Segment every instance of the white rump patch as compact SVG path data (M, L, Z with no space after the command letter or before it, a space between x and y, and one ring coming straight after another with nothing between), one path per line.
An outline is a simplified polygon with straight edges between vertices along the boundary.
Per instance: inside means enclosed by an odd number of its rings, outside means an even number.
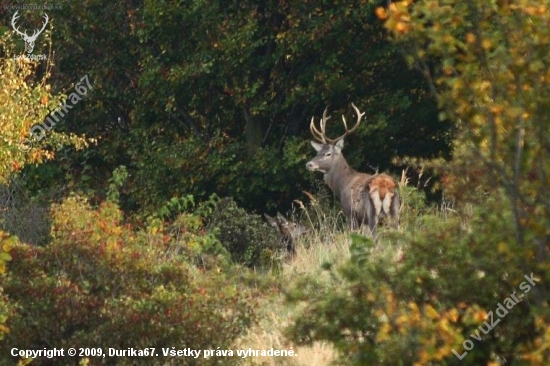
M384 214L388 216L388 217L392 215L390 215L390 210L393 196L395 195L393 193L387 192L385 197L383 201L383 210Z
M375 213L376 217L379 217L382 207L382 201L380 200L380 196L378 190L371 192L370 195L375 209Z

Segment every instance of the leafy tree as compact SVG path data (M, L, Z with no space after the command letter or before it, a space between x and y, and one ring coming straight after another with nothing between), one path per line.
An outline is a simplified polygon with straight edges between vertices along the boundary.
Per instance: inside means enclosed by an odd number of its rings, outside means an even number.
M51 65L47 63L45 72L41 73L38 62L14 57L16 48L11 39L11 34L4 32L0 36L0 89L0 129L2 133L2 141L0 145L0 185L4 186L27 166L40 164L49 159L53 159L59 149L68 145L80 149L88 145L89 140L72 134L65 134L42 127L46 118L52 111L56 110L67 96L62 94L52 94L50 80ZM0 340L9 329L4 325L12 307L3 291L6 269L6 262L10 261L11 257L9 253L17 238L4 230L8 229L4 217L7 202L0 202L0 209L3 215L0 226L0 310ZM41 127L36 131L36 125ZM51 122L44 125L51 126Z
M368 112L369 124L349 142L355 148L348 154L355 166L364 170L386 169L396 155L439 156L448 151L448 126L437 122L434 104L418 74L407 69L397 48L384 38L384 29L375 18L372 4L358 0L346 4L269 2L250 1L237 3L193 1L173 2L125 1L107 4L100 1L70 4L54 11L60 42L56 51L56 85L65 85L87 73L94 84L94 94L81 103L81 107L67 118L64 128L101 139L97 146L84 152L66 154L54 164L42 168L33 176L78 183L78 188L95 191L101 197L110 172L119 165L127 165L130 176L121 199L124 210L153 212L172 196L191 194L205 200L212 192L233 196L242 207L263 210L289 204L304 188L310 189L312 176L302 167L311 151L305 142L308 119L330 105L332 111L350 113L349 104L352 100ZM289 137L300 134L300 142Z
M10 34L5 33L0 40L4 56L0 61L0 85L2 89L0 96L0 128L3 132L3 140L0 150L0 184L5 184L11 175L20 171L27 165L42 163L46 160L54 158L56 150L67 144L81 149L87 145L86 140L73 134L63 134L43 127L42 123L47 127L51 126L51 122L45 122L46 118L66 99L67 95L53 95L51 91L50 79L51 66L47 65L46 71L42 77L37 72L38 62L34 62L24 59L15 59L14 47L9 41ZM47 137L46 141L42 137Z
M546 2L530 1L490 1L482 4L472 1L413 2L405 1L392 5L388 14L383 8L378 10L381 17L387 17L385 24L396 40L408 46L408 61L425 75L442 111L440 117L452 120L457 127L458 133L454 149L454 164L449 167L457 170L457 180L473 176L463 169L467 163L470 171L476 172L478 187L485 190L503 187L513 214L512 218L517 246L535 246L538 261L546 260L550 235L549 227L550 205L547 199L550 167L546 158L549 151L550 133L544 122L548 112L548 97L547 78L550 74L550 66L546 61L550 49L547 44L550 34L543 25L550 19ZM469 183L462 182L463 189L475 190ZM437 65L431 68L429 60L438 59Z

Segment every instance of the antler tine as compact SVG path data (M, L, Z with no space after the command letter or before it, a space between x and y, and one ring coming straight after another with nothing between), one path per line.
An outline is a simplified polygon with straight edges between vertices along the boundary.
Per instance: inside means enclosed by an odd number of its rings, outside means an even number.
M327 116L328 108L329 107L326 107L323 113L321 123L320 121L321 130L322 134L326 137L326 123L330 117L331 116Z
M347 122L344 115L342 115L343 125L344 123L345 130L344 134L335 139L331 139L327 138L327 140L331 143L335 143L341 139L344 138L355 131L359 126L361 122L361 120L365 113L361 113L357 107L352 103L352 107L353 107L357 115L357 121L355 125L350 129L348 129Z
M326 123L331 117L327 116L328 108L324 110L322 118L320 122L320 131L315 127L314 120L313 116L310 125L310 129L314 138L321 142L325 144L333 144L343 138L352 133L358 128L361 123L362 117L366 114L361 112L352 102L352 106L355 111L357 115L357 121L355 125L350 129L348 129L347 122L344 116L342 114L343 125L344 123L345 130L344 134L338 137L339 138L332 139L326 136Z
M358 128L361 123L362 118L365 114L365 112L361 113L359 109L356 107L354 103L351 103L351 104L357 115L357 121L355 125L352 129L348 131L347 125L345 120L344 118L344 123L346 131L346 134L349 134L353 132Z
M328 107L326 107L323 113L322 118L320 122L321 132L323 136L324 143L331 143L331 141L326 135L326 122L332 117L328 116L327 117Z
M315 140L316 140L324 144L326 143L326 141L322 133L318 131L316 127L315 126L315 117L312 117L310 124L310 130Z
M326 144L331 141L326 137L325 127L326 129L326 121L331 118L326 115L328 111L328 107L324 110L322 118L320 122L320 127L321 131L320 131L315 127L314 118L315 117L312 117L310 125L310 130L315 139L324 144Z
M18 11L16 11L13 16L12 18L12 22L11 23L13 28L16 32L17 33L21 35L26 36L26 33L24 33L20 31L19 30L15 23L16 23L17 19L19 18Z

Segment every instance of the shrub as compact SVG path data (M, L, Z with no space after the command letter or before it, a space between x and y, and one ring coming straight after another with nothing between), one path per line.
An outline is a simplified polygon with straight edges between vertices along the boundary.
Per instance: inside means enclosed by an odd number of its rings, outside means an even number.
M44 198L41 203L39 200L29 198L22 186L26 183L23 178L19 177L11 179L8 184L0 185L0 212L2 212L0 219L0 228L17 236L21 241L36 245L44 245L48 240L50 225L48 214L48 209L49 205Z
M208 226L209 230L216 230L216 235L223 245L231 254L232 259L237 263L243 264L249 267L264 267L271 266L277 263L276 254L284 249L281 243L280 237L278 233L266 223L264 219L258 215L246 212L243 208L241 208L230 198L225 198L218 203L210 219Z
M172 255L182 255L190 262L204 269L217 269L226 268L230 265L231 255L217 238L213 230L206 230L205 222L212 213L219 199L215 194L206 201L196 204L193 196L189 195L182 197L174 197L160 208L156 213L146 219L150 231L155 232L161 231L172 238L168 252Z
M134 232L129 225L123 225L121 212L115 203L106 202L96 209L91 208L84 199L74 196L52 208L52 242L43 248L19 243L13 246L9 273L4 282L4 291L14 304L8 323L10 330L0 347L2 354L7 355L12 347L23 349L34 349L70 347L133 348L155 347L158 354L162 355L161 347L203 349L228 348L233 340L244 332L254 318L254 302L252 294L227 278L223 271L199 270L186 261L186 257L171 250L174 244L183 244L160 230ZM151 358L117 358L116 364L151 364ZM163 364L181 364L181 359L154 359ZM75 364L75 358L59 358L56 363ZM202 359L203 364L216 363L215 359ZM100 358L90 358L90 363L101 363Z

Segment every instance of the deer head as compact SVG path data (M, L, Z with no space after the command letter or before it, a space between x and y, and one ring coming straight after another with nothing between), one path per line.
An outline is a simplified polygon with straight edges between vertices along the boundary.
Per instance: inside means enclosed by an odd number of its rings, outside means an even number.
M11 23L14 30L22 37L25 42L25 52L29 54L33 52L35 42L37 38L43 31L48 23L49 18L47 14L44 15L45 22L40 30L35 30L30 37L26 32L21 32L18 28L15 23L19 17L17 10L13 15Z
M286 245L288 251L295 254L294 239L309 231L304 225L287 220L281 213L277 213L276 219L266 214L263 214L270 225L278 230L281 235L283 241Z
M342 118L345 129L344 134L334 139L328 138L325 131L326 127L326 123L330 117L327 117L327 108L323 113L320 123L320 130L315 125L314 117L312 117L310 125L310 130L313 136L316 141L310 141L311 144L317 152L317 156L306 164L306 168L311 171L319 171L325 173L329 172L340 160L344 159L341 153L344 145L344 138L355 131L359 127L362 118L365 113L361 113L357 107L352 102L352 106L357 114L357 123L349 130L344 115Z

